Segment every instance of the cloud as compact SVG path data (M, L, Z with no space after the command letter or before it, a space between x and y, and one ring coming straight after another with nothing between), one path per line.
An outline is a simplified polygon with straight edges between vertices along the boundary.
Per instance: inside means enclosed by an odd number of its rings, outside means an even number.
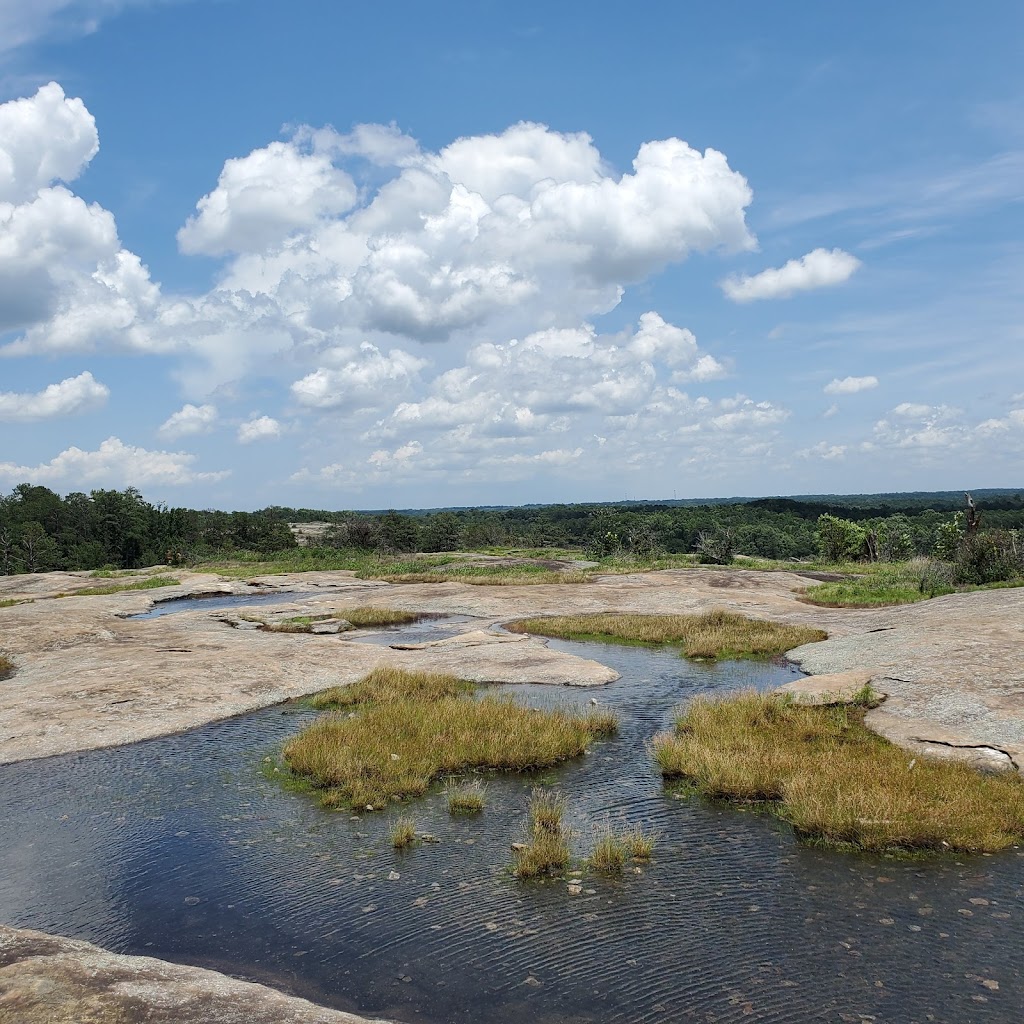
M95 121L80 99L66 97L62 88L54 81L39 89L33 97L13 100L0 105L0 202L17 203L30 199L40 189L58 180L68 182L75 180L98 151L99 141Z
M282 433L282 427L278 421L268 416L264 415L253 418L239 426L237 436L239 442L245 444L266 440L278 439Z
M191 404L185 404L181 409L171 415L158 429L158 433L163 437L170 439L209 432L217 421L218 417L218 410L213 404L206 404L199 406Z
M972 440L972 431L968 425L961 421L961 410L942 405L936 406L914 403L901 403L891 410L888 418L881 419L874 424L872 440L867 445L903 449L917 449L929 451L948 451L963 447Z
M358 349L336 348L325 353L323 359L328 363L291 385L292 396L302 405L312 409L326 410L378 408L405 392L427 363L398 348L384 354L372 344L364 343Z
M118 437L109 437L94 451L86 451L72 446L57 455L50 462L31 467L0 461L0 477L13 481L30 480L39 484L59 483L71 486L122 487L154 484L171 485L217 481L229 475L228 471L210 472L196 472L191 467L197 456L186 452L149 451L143 448L125 445Z
M109 388L95 379L90 372L86 371L77 376L67 378L36 393L25 393L7 392L0 393L0 420L27 422L35 420L49 419L92 411L101 407L106 403L110 393Z
M878 378L874 376L857 377L849 376L842 379L834 379L823 389L825 394L836 395L852 394L876 388L879 383Z
M843 445L830 445L828 442L822 441L809 448L801 450L796 453L798 457L806 459L818 458L829 461L839 460L845 457L847 450L847 446Z
M19 0L9 0L0 4L0 55L5 55L45 37L56 36L64 38L86 35L96 31L102 18L112 16L125 7L144 5L152 0L32 0L26 3Z
M53 183L77 174L97 151L96 125L80 100L68 100L54 84L28 100L0 105L0 118L26 128L10 134L6 187L15 200L0 209L4 243L0 248L0 331L19 332L0 351L6 356L97 351L163 354L176 358L174 374L197 405L218 387L245 377L255 367L297 361L311 367L292 390L296 400L310 408L360 409L373 394L372 374L378 371L401 392L424 366L412 345L449 340L471 345L549 330L572 330L617 306L626 287L700 251L748 249L755 243L744 222L752 191L717 150L697 151L678 138L645 142L624 175L609 167L588 135L556 132L541 124L519 123L500 133L463 137L431 153L393 126L360 125L347 134L301 126L288 138L226 161L215 185L178 233L182 250L225 257L216 287L202 294L165 295L137 255L122 248L113 214ZM705 352L678 368L676 380L711 380L726 372L722 362ZM368 159L380 169L375 187L360 192L345 163Z
M782 268L771 268L752 276L734 276L721 281L721 288L729 299L742 303L763 299L786 298L798 292L836 285L845 282L861 266L861 262L854 256L840 249L827 250L819 248L798 259L790 260Z
M350 210L357 197L357 189L350 176L332 165L329 155L304 151L295 143L274 142L262 149L255 150L246 157L227 160L220 175L216 189L202 198L197 205L198 214L190 218L177 235L182 252L219 255L229 252L258 252L280 243L297 230L310 228L323 218Z
M404 444L392 451L381 449L373 452L366 461L378 468L405 464L423 452L423 445L419 442L414 440Z

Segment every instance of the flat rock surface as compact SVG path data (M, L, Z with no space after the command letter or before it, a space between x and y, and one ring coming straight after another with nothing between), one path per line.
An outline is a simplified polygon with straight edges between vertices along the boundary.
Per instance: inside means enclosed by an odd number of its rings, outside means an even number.
M720 607L757 617L815 625L829 632L829 639L790 652L805 671L815 675L870 669L872 685L890 695L884 706L868 713L868 725L909 749L939 748L971 759L984 747L1019 766L1024 762L1024 590L1007 589L948 596L914 605L875 609L826 609L800 602L799 594L814 581L794 573L720 569L684 569L601 577L579 584L480 586L458 582L399 584L356 579L352 572L316 572L255 577L247 583L207 574L175 571L181 586L104 596L54 597L106 582L79 572L0 577L0 598L26 598L33 602L0 609L0 649L15 661L16 674L0 684L0 763L128 742L182 730L356 679L383 662L407 668L449 672L478 681L600 686L616 677L611 668L550 649L545 640L529 637L511 643L492 640L491 627L517 617L590 612L689 613ZM122 617L150 609L154 600L209 593L260 593L285 592L288 614L320 614L364 604L476 618L462 627L463 640L399 650L360 641L369 631L320 636L233 629L197 601L196 609L144 621Z
M365 1018L323 1008L305 1000L289 997L265 986L235 980L217 972L170 963L146 957L113 954L87 942L0 926L0 1020L12 1024L245 1024L374 1024Z
M848 703L867 685L871 683L876 674L873 669L854 669L847 671L800 678L777 687L775 693L792 696L802 703L817 705L826 705ZM873 692L881 699L889 696L872 685Z

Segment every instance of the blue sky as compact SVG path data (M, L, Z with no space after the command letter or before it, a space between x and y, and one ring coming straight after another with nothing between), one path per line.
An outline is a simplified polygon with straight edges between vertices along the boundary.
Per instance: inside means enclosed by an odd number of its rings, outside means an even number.
M833 4L344 3L213 0L0 0L0 488L28 480L62 491L135 485L150 499L203 507L252 508L272 504L343 508L1017 486L1024 480L1024 10L1019 3Z

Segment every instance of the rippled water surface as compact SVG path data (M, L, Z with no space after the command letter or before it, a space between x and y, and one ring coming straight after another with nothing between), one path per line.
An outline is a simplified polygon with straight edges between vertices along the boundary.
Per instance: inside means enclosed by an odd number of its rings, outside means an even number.
M593 696L620 712L621 736L595 745L588 756L541 777L492 779L485 812L477 818L450 818L440 792L388 813L358 815L320 810L310 798L285 791L262 775L263 759L312 715L297 706L276 707L174 736L121 748L0 767L0 921L93 940L106 948L197 964L273 985L329 1005L408 1022L758 1021L1019 1022L1024 999L1020 962L1024 898L1024 859L1020 853L934 862L894 862L802 848L783 825L768 817L674 797L664 791L645 751L644 742L668 723L671 709L694 692L775 683L796 674L785 666L689 664L670 651L551 642L553 646L612 664L624 677L606 688L579 690L505 686L527 703L588 703ZM581 895L570 895L563 882L527 885L508 876L509 843L522 837L530 788L542 781L563 789L582 855L594 823L643 823L662 832L652 864L617 881L587 878ZM399 812L441 841L399 855L388 846L388 830Z

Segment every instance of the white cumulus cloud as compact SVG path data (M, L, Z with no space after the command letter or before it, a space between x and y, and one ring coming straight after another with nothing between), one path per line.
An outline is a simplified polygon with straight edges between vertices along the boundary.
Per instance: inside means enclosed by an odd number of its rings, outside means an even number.
M721 283L722 291L733 301L742 303L763 299L786 298L796 293L840 284L848 280L861 265L861 260L839 248L829 250L818 248L800 258L791 260L779 268L770 268L752 276L735 276L727 278Z
M265 414L251 419L238 427L237 437L239 442L245 444L253 443L257 441L278 439L282 433L281 423Z
M841 379L834 379L824 387L824 393L832 395L840 395L851 394L876 388L880 382L876 376L865 376L859 377L849 376Z
M38 393L26 393L6 392L0 393L0 420L17 421L22 422L54 418L92 411L101 407L106 403L110 393L109 388L94 378L90 372L86 371L77 376L64 379L58 383L49 385Z
M0 105L0 202L16 203L28 200L40 189L58 180L68 182L75 180L98 151L99 141L94 119L80 99L67 97L59 84L51 82L40 88L33 97L13 100ZM0 13L0 27L4 19Z
M218 255L228 252L255 252L281 242L295 230L312 227L320 218L349 211L358 196L356 186L348 174L334 167L328 155L303 151L298 144L275 142L242 158L230 159L225 163L215 190L202 198L197 205L198 212L177 234L183 252Z
M158 433L163 437L170 439L191 435L205 433L212 429L218 418L218 410L213 404L206 404L199 406L187 403L182 408L171 415L158 429Z
M72 487L106 487L119 488L152 484L174 485L216 481L228 476L228 471L198 472L191 468L197 456L186 452L153 451L125 444L118 438L112 436L101 443L97 450L88 451L72 446L58 454L49 462L34 466L23 466L8 462L0 462L0 477L13 481L29 480L42 484L56 483Z

